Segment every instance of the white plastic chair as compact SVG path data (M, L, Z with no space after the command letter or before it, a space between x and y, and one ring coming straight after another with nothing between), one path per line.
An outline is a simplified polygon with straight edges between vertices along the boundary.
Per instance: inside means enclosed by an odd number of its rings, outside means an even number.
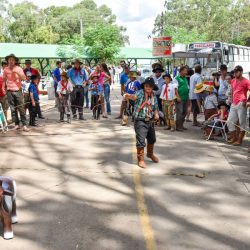
M8 125L3 109L1 103L0 104L0 128L2 131L2 132L6 133L8 130Z

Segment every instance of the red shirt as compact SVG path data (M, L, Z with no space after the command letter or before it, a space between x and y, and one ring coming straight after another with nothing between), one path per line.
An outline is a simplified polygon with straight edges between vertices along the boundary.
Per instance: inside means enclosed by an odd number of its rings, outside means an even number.
M245 78L240 79L242 80L233 79L231 84L233 93L233 104L236 105L240 103L241 102L246 102L247 100L247 94L249 89L250 91L250 81Z
M40 75L38 70L33 68L28 68L30 69L26 68L22 71L24 71L24 73L26 76L27 78L27 73L30 72L32 76L33 75Z
M4 77L0 76L0 97L4 97L6 94L5 90L3 88L3 78Z

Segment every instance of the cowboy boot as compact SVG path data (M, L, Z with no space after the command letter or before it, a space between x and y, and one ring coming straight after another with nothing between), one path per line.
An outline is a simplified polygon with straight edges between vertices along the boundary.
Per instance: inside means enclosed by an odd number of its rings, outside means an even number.
M151 159L154 163L158 163L159 161L158 157L154 155L154 144L147 144L147 157Z
M180 121L176 121L176 131L182 132L183 130L181 126Z
M137 148L137 152L138 166L142 168L146 168L146 165L144 159L144 148Z
M60 122L64 122L64 113L62 112L60 112Z
M239 134L238 140L232 144L235 146L239 146L242 145L242 144L245 134L244 130L243 132L242 130Z
M236 131L234 131L230 133L230 138L232 139L228 140L229 145L230 144L232 144L236 142L238 138L237 139L237 135Z

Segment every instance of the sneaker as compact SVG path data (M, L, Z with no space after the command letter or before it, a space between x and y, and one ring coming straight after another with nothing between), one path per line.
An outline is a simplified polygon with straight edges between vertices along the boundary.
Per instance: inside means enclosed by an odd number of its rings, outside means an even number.
M176 129L172 127L171 130L171 132L174 132L175 130Z

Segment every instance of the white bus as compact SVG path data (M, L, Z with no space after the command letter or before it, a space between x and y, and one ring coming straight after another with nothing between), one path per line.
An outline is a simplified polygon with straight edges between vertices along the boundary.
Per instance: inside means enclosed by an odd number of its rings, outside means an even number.
M228 71L233 70L237 65L241 65L244 70L244 76L248 78L250 70L250 47L243 46L231 44L230 44L217 41L213 42L200 42L188 44L187 53L192 52L196 53L196 58L187 58L187 62L188 66L193 67L197 64L200 64L204 70L205 75L212 73L210 72L218 71L219 65L224 64L228 66ZM199 52L206 52L207 50L208 55L210 50L211 56L199 58Z

